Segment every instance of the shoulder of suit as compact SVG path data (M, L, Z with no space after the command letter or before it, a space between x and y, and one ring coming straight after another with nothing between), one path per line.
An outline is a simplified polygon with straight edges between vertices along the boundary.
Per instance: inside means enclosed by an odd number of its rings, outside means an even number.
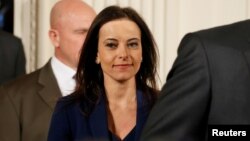
M32 89L38 85L38 81L39 75L41 71L41 69L39 69L35 71L25 75L23 75L5 84L3 84L3 86L4 90L8 92L13 94L20 93L25 92L29 90L29 88L33 88ZM22 93L24 94L26 93Z
M241 49L237 47L239 46L237 45L241 44L241 46L247 46L249 45L248 42L250 39L250 20L244 20L246 21L242 21L225 25L215 27L198 31L189 33L186 35L185 36L182 41L185 43L191 41L197 41L203 44L204 45L208 45L207 43L215 45L218 45L226 47L231 47ZM213 47L211 46L206 46L209 47Z
M250 32L250 20L247 20L243 21L227 24L214 27L202 30L195 32L192 33L202 37L204 36L207 37L225 37L225 35L228 36L235 36L235 34L245 34Z
M20 40L20 38L10 33L0 30L0 39L7 40L5 39L11 40L9 39L16 40Z
M78 100L76 95L74 94L69 95L64 97L61 97L58 101L56 107L56 111L69 110L75 109L76 106L80 104L79 100Z

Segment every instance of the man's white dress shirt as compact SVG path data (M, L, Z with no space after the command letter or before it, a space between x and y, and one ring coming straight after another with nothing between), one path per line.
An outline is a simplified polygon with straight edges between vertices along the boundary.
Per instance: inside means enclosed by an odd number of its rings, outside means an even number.
M66 96L70 94L74 91L76 84L75 79L73 78L76 73L76 71L68 66L64 64L59 60L55 57L52 57L51 62L53 72L55 76L60 89L62 94L62 96Z

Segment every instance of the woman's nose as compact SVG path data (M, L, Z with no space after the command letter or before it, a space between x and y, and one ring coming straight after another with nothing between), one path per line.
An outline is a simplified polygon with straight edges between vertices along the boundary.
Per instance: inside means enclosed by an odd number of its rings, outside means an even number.
M119 58L126 59L128 58L128 54L129 54L128 50L125 45L121 45L123 46L120 46L119 51Z

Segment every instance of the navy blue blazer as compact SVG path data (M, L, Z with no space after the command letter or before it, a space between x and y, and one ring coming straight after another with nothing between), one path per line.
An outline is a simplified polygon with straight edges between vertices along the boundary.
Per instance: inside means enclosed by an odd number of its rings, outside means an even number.
M83 104L75 102L69 102L73 95L69 95L71 96L64 97L59 100L57 104L54 112L52 118L49 131L48 141L94 141L109 141L109 135L107 119L106 104L106 100L103 96L89 117L84 116L81 110ZM143 95L141 91L137 91L137 114L135 132L135 141L138 141L144 124L148 116L149 111L149 107L143 98Z

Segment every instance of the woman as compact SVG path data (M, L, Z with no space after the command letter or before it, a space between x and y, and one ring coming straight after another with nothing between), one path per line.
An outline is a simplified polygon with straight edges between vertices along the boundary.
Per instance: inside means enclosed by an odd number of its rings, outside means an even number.
M62 98L58 102L53 115L50 128L48 141L61 141L86 140L135 141L139 140L139 137L149 112L155 101L157 94L156 73L157 65L157 51L155 42L149 29L140 16L132 8L121 8L117 6L110 6L101 11L94 20L89 30L81 53L76 76L77 85L76 90L72 95Z

